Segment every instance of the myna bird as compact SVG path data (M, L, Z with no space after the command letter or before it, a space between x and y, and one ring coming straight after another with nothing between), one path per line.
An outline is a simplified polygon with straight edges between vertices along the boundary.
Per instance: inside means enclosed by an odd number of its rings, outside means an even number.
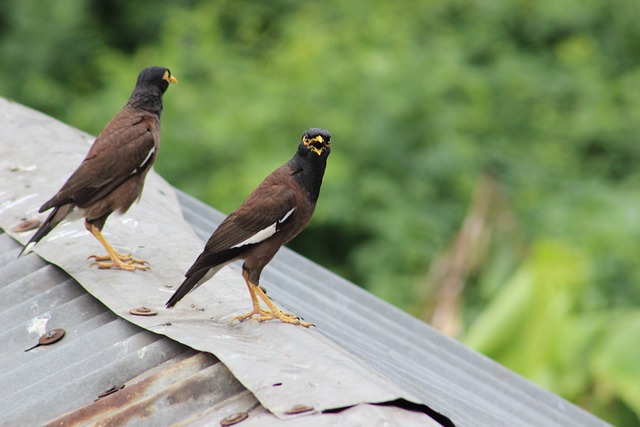
M143 69L139 74L136 85L126 105L115 115L98 136L84 159L55 196L41 206L39 213L54 208L19 255L27 252L63 220L84 217L86 229L106 248L108 256L92 256L100 269L117 268L124 270L147 270L146 262L116 252L103 237L101 231L109 215L115 212L123 214L141 196L145 178L156 158L160 142L160 116L163 108L162 97L170 83L178 83L176 79L167 68L154 66Z
M186 278L165 305L170 309L187 294L209 279L228 263L243 258L242 275L249 290L254 310L232 319L242 321L253 316L260 322L273 319L306 327L312 326L293 315L280 311L267 296L259 286L261 272L281 247L300 233L308 224L316 205L330 149L330 134L325 129L313 128L304 132L301 143L292 159L269 175L249 196L240 207L228 216L214 232L207 242L203 251L185 274ZM267 305L266 310L261 307L258 297Z

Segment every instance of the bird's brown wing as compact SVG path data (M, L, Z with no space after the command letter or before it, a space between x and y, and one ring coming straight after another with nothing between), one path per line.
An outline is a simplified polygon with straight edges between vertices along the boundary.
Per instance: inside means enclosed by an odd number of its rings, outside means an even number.
M126 111L121 111L105 128L97 138L81 165L74 172L55 196L41 207L41 212L53 207L69 203L74 203L82 208L88 206L104 197L133 175L149 167L155 158L155 152L159 138L157 118L147 114L122 114Z
M208 269L237 257L248 248L265 240L289 226L295 216L295 196L293 192L288 186L279 184L270 184L265 181L249 196L241 206L224 220L212 235L205 246L204 250L186 274L188 276L197 270Z

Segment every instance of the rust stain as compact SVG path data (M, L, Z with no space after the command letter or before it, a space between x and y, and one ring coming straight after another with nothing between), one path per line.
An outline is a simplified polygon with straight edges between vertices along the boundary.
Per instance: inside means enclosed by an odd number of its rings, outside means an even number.
M204 376L192 378L188 375L184 378L179 374L181 370L191 371L194 367L198 369L203 369L218 362L216 358L209 354L200 353L177 363L150 376L144 377L144 373L128 382L124 388L103 397L88 405L67 414L51 422L46 426L76 426L90 424L103 427L118 426L154 417L157 409L168 408L193 401L210 390L212 378ZM162 384L168 382L168 386Z

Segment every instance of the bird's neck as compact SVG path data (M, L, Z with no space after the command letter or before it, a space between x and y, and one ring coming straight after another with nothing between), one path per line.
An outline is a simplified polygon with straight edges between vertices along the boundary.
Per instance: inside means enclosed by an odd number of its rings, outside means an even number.
M128 102L132 107L154 113L160 116L163 108L162 99L162 94L156 92L158 91L146 92L134 90Z
M309 201L315 203L318 199L323 178L326 167L326 157L321 157L307 152L305 157L298 154L291 160L291 164L294 177L302 187L306 190Z

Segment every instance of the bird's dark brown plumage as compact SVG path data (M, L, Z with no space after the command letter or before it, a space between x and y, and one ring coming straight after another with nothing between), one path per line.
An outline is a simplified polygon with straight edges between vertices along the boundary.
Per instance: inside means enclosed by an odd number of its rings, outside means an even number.
M292 315L280 312L263 293L258 286L261 272L282 245L286 244L303 230L309 222L316 205L328 157L330 153L330 135L325 129L313 128L305 132L297 151L291 160L271 173L249 196L238 209L229 215L214 232L206 244L204 249L186 274L186 278L166 304L168 308L172 307L187 294L202 284L229 262L243 258L243 276L248 286L254 308L252 312L237 318L243 320L257 314L256 320L261 321L277 318L285 322L310 326L310 324L302 322ZM260 308L257 296L263 299L270 310L264 310Z
M85 219L85 226L103 245L109 254L109 257L96 257L96 263L101 268L115 267L128 270L147 269L143 262L115 252L101 235L101 231L109 215L114 212L123 213L141 196L145 177L156 159L160 142L160 118L162 110L162 96L171 83L178 83L168 69L160 67L148 67L140 72L136 85L126 105L115 115L98 136L83 161L54 196L42 205L39 211L53 210L31 239L20 254L29 250L71 213L77 210ZM111 258L111 262L103 262Z

